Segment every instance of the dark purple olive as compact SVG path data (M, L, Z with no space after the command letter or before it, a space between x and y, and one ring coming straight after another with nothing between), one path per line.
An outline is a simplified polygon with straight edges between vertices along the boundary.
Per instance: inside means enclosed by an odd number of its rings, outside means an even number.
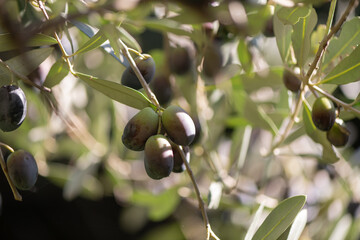
M12 85L7 85L0 88L0 129L5 132L12 131L16 129L21 125L25 118L27 109L27 104L26 97L23 91L18 86Z
M346 127L345 123L340 119L336 119L334 124L331 129L327 132L327 138L329 142L333 145L337 147L341 147L345 146L349 139L350 132Z
M302 81L296 75L291 72L287 70L285 70L283 74L283 80L285 87L289 90L293 92L298 92L300 89Z

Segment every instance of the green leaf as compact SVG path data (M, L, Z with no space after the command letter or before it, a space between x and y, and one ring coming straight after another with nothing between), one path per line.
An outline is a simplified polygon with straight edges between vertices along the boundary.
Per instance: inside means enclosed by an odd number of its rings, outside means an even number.
M321 160L325 163L333 163L338 162L339 158L336 153L334 148L328 140L327 141L326 133L317 129L312 120L311 111L307 105L308 104L304 104L303 113L303 120L306 132L311 139L315 142L321 144L323 148L323 153L322 158Z
M248 48L247 42L243 39L240 39L239 42L237 50L238 50L238 55L241 65L243 69L246 73L250 73L251 72L253 68L252 63L252 56Z
M137 205L143 206L148 208L149 212L149 218L154 221L160 221L164 219L170 215L178 205L180 201L179 195L177 193L177 188L171 188L162 193L158 195L154 195L153 193L142 191L135 191L130 201L131 202Z
M296 6L298 7L287 8L283 7L277 11L277 15L279 19L280 20L285 24L295 25L295 24L299 22L301 18L305 18L306 17L310 14L311 8L310 8L306 6Z
M282 78L283 72L283 68L281 67L273 67L268 69L262 70L254 74L244 74L240 76L240 78L243 84L245 91L250 93L254 91L256 91L263 87L271 87L272 89L276 89L280 88L284 86Z
M25 76L29 74L33 71L48 57L49 57L53 50L54 49L50 47L48 48L42 48L28 51L23 54L20 55L12 58L6 61L6 63L10 68L13 71ZM11 77L9 70L5 68L0 68L0 80L3 80L8 81Z
M68 75L69 71L68 65L65 62L61 57L57 62L54 63L49 72L45 80L43 85L49 88L51 88L60 83L62 79L66 77Z
M257 210L253 219L251 223L245 236L244 240L251 240L255 234L256 232L256 230L260 224L261 218L263 211L264 207L264 203L261 203L261 204Z
M297 59L297 65L301 68L303 68L306 62L310 52L311 44L311 34L317 22L317 16L316 11L312 8L311 7L311 11L308 16L304 18L300 18L300 20L293 26L292 41L293 46L296 59Z
M339 38L333 38L330 42L325 54L324 58L324 62L321 69L327 69L331 65L335 65L341 57L345 56L353 51L355 46L357 46L360 42L360 17L355 17L349 21L345 22L343 26Z
M284 63L287 62L288 57L290 52L291 40L292 26L290 25L286 25L282 22L279 19L275 13L274 18L274 32L279 52Z
M52 37L42 34L36 34L30 39L25 41L27 47L32 47L50 45L57 44L57 41ZM11 36L11 34L5 33L4 34L0 34L0 52L12 50L18 48L18 46L14 44L14 42Z
M140 92L131 88L125 86L118 83L100 79L92 76L86 75L81 73L77 73L78 77L85 82L91 87L101 92L112 99L128 106L138 109L142 109L150 106L154 108L156 107Z
M360 47L357 47L351 54L340 62L323 80L318 83L320 84L327 83L340 85L358 81L360 80Z
M92 50L97 48L101 46L107 39L104 34L102 30L101 29L92 37L83 45L74 53L74 55Z
M326 33L326 25L322 24L319 24L317 27L316 31L313 32L311 36L311 55L314 56L318 50L319 46L319 44L322 40Z
M278 206L270 212L270 213L256 232L252 240L262 240L267 239L271 240L276 239L289 227L299 212L302 208L306 201L306 196L302 195L298 195L300 196L295 196L284 200L280 202Z

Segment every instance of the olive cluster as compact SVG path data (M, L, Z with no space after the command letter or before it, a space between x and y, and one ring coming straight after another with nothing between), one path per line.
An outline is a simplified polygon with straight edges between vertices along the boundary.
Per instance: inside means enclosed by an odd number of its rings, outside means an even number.
M330 143L337 147L345 146L348 141L350 133L342 119L336 117L336 111L334 106L331 100L326 97L320 97L315 100L313 105L312 112L312 120L314 124L319 130L328 132L325 134Z
M189 146L195 138L196 131L194 122L185 110L177 106L171 105L161 112L155 112L151 107L146 107L129 120L124 129L122 137L123 144L128 148L135 151L140 151L144 150L144 161L145 169L149 177L153 179L160 179L169 176L171 172L180 172L184 171L185 167L180 154L179 149L184 152L186 160L190 161L189 150Z
M15 187L21 190L28 190L34 187L38 177L38 168L35 160L32 154L24 150L18 150L13 152L7 157L6 164L8 174L12 182L14 183Z
M25 118L27 109L27 101L24 92L18 86L12 85L5 85L0 88L0 129L5 132L12 131L16 129L21 125Z

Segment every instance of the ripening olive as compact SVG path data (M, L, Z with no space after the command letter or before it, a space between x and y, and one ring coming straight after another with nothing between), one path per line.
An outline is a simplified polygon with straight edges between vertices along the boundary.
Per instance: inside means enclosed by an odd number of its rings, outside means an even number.
M337 147L341 147L345 146L348 141L350 133L350 132L346 127L345 123L340 119L336 119L334 124L331 129L327 132L327 138L329 142L333 145Z
M155 135L157 132L159 118L157 113L150 107L146 107L129 120L124 129L122 137L122 141L125 146L130 149L136 151L140 151L144 150L145 144L147 140L150 136Z
M152 136L146 141L144 155L145 155L144 160L145 169L149 177L153 179L160 179L169 176L172 170L174 165L174 161L173 152L171 146L169 142L165 136L159 134Z
M283 74L283 80L285 87L289 90L293 92L298 92L300 89L302 81L294 74L291 72L287 70L285 70Z
M5 132L12 131L16 129L21 125L25 118L27 109L27 104L26 97L23 91L18 86L12 85L8 85L0 87L0 129Z
M23 190L27 190L33 187L37 181L38 173L38 168L35 160L33 156L29 152L22 150L17 150L9 155L6 162L7 166L8 173L12 181L17 188Z
M191 64L191 58L187 49L183 47L176 47L178 48L174 48L169 51L169 64L170 70L174 73L179 75L184 74L190 70Z
M177 144L185 146L189 145L194 139L196 133L196 129L193 121L191 117L187 113L187 112L180 107L172 105L165 109L162 115L162 123L164 127L166 132L171 140Z
M212 78L216 76L220 71L222 66L222 60L223 62L222 55L220 49L220 48L217 43L213 43L208 46L205 50L204 54L203 67L203 72L207 77Z
M152 88L154 94L155 94L158 101L161 105L165 105L169 103L172 99L173 95L173 90L170 81L169 76L167 76L163 74L155 76L155 77L151 84L151 88Z
M143 54L143 55L136 57L134 60L137 66L145 80L148 84L153 78L155 73L155 63L153 59L150 55L146 54ZM122 75L121 82L124 85L130 87L134 89L138 89L142 88L142 86L135 73L131 67L130 66L125 69L125 70Z
M178 150L173 145L172 148L174 156L174 166L172 171L176 173L180 173L184 171L186 168L185 164L184 163ZM184 146L182 147L185 157L186 161L189 163L190 161L190 157L189 146Z
M332 102L328 98L324 97L321 97L316 99L313 105L312 114L312 119L314 124L319 130L326 131L330 130L333 125L335 121L336 115L334 106Z

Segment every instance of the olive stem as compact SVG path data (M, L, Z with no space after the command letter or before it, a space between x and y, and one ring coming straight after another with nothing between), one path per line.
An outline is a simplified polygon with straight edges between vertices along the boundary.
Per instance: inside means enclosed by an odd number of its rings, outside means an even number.
M187 172L193 184L198 201L199 206L204 222L207 232L207 238L205 239L209 240L211 236L214 240L220 240L212 230L209 221L206 211L204 202L202 199L200 191L195 179L195 177L189 164L186 159L186 157L183 151L180 147L180 146L172 142L176 149L180 154L182 160L186 167Z
M121 39L118 39L119 43L120 43L121 51L125 57L126 57L129 62L130 65L137 77L145 91L146 95L148 96L150 100L159 110L161 107L155 95L151 90L145 80L137 66L129 51L131 51L125 44Z
M311 88L323 95L335 102L337 104L341 106L346 110L349 110L356 113L360 115L360 110L357 109L351 106L353 105L349 104L348 104L340 100L327 92L319 87L315 85L309 85L309 88Z
M72 65L69 59L70 56L66 53L64 46L63 46L60 38L56 32L54 30L54 36L62 53L62 56L65 61L67 64L69 68L69 70L76 78L77 74L74 70ZM41 0L37 0L38 6L43 13L47 21L48 20L50 19L43 2Z
M37 88L42 91L51 93L51 89L47 88L43 86L41 86L35 83L25 76L17 72L12 69L11 68L8 64L0 59L0 65L1 65L8 69L11 74L11 76L15 75L16 77L20 78L23 82L33 86ZM11 83L12 84L13 82L13 78L12 76Z
M10 178L10 177L8 173L7 167L3 156L2 150L0 148L0 164L4 174L8 182L13 194L15 200L20 201L22 201L22 197L16 188L14 184ZM11 151L12 149L12 153L14 151L11 147L5 144L1 143L0 144L0 145L5 147Z
M316 68L319 61L325 51L328 44L328 42L334 34L338 32L348 16L356 1L357 0L350 0L350 1L346 9L339 20L336 24L331 30L323 39L320 43L319 47L314 59L309 68L305 76L305 84L308 84L311 76Z

